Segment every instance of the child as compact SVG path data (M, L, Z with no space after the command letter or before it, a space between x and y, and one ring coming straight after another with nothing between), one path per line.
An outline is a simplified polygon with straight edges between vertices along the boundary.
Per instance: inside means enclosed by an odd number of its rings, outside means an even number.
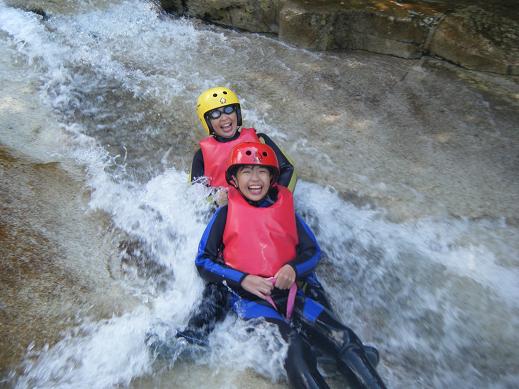
M362 343L352 330L340 323L330 310L301 291L295 292L295 282L301 280L314 271L320 259L320 249L309 227L295 214L292 193L284 187L276 184L279 173L278 163L274 150L266 145L254 142L246 142L235 146L231 153L229 166L226 172L226 181L230 185L228 191L228 204L218 209L209 223L200 242L196 263L199 273L206 281L214 283L225 283L232 291L230 304L233 311L243 319L262 318L277 325L282 335L289 345L285 366L291 386L298 388L329 388L316 367L316 359L308 343L317 343L335 358L339 369L354 385L367 388L386 388L366 354ZM281 313L286 311L286 317Z

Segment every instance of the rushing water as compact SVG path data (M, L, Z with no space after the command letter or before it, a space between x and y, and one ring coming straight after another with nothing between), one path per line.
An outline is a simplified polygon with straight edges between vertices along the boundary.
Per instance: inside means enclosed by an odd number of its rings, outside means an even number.
M453 107L442 117L434 118L434 110L414 105L397 81L405 79L412 91L426 95L440 75L416 62L351 54L321 55L291 48L269 38L222 30L162 15L153 3L142 1L102 2L45 2L46 17L0 3L1 101L1 142L10 150L45 165L56 193L69 193L51 201L54 226L33 218L35 228L64 248L65 254L42 253L59 269L67 269L82 283L93 285L82 301L64 291L68 299L62 315L75 319L57 326L47 346L30 345L20 365L3 367L5 386L24 387L261 387L284 386L283 357L285 346L265 324L251 334L248 325L229 317L212 334L210 351L166 364L153 360L143 342L151 327L161 335L184 324L203 287L192 261L209 213L206 188L187 184L187 171L198 139L203 136L194 112L194 102L201 90L221 83L239 91L246 123L270 134L294 156L302 174L296 193L296 208L311 225L327 255L318 271L340 317L367 342L377 345L383 356L378 370L391 387L516 387L519 381L519 259L517 214L502 212L517 199L517 182L508 182L506 188L494 188L517 174L517 162L488 156L472 160L472 150L444 151L423 134L416 146L427 158L439 153L429 167L415 158L408 138L381 144L375 138L391 139L412 109L417 113L399 128L404 135L419 120L457 123L474 137L485 127L486 142L476 152L499 143L505 153L517 153L517 140L506 119L494 116L485 98L446 76L443 86L454 99L471 97L472 112ZM443 159L451 162L442 182L425 183L382 177L389 170L419 176L441 166ZM483 166L497 161L505 172L501 181ZM443 143L459 135L438 130L432 136ZM442 185L450 186L458 203L434 189ZM36 322L20 330L35 335L44 325ZM343 148L332 140L347 131L349 144ZM390 90L402 100L381 101L381 92ZM477 217L470 217L477 201L488 205ZM476 175L479 171L475 190L460 193ZM440 110L444 103L432 99L427 104ZM60 169L77 182L66 185ZM8 317L2 316L2 326L16 326ZM60 225L69 233L49 234ZM15 303L0 300L0 311Z

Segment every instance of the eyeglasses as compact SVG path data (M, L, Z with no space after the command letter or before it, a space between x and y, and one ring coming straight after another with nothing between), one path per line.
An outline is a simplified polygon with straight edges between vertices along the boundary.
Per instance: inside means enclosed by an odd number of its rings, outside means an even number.
M224 107L223 108L215 109L207 113L207 116L212 120L218 119L222 114L226 114L229 115L236 111L236 107L233 105L229 105Z

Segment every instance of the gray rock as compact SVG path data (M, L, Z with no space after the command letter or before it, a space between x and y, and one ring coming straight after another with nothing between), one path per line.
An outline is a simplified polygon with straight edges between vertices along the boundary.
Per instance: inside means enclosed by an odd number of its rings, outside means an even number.
M430 53L467 68L475 70L491 72L502 74L519 75L519 23L506 17L492 13L477 6L469 6L446 16L435 32L430 45Z
M191 0L186 1L162 0L161 4L164 9L175 13L197 18L221 25L240 29L252 32L273 33L277 33L278 29L279 1L275 0Z
M160 0L160 4L161 6L165 11L177 14L183 14L185 13L185 9L183 3L185 2L181 0Z
M403 7L394 2L358 1L354 0L334 1L323 0L311 3L303 0L290 0L283 3L280 18L280 38L297 46L316 50L359 49L378 53L394 55L405 58L417 58L422 55L424 46L431 29L438 21L442 15L438 10L424 6Z

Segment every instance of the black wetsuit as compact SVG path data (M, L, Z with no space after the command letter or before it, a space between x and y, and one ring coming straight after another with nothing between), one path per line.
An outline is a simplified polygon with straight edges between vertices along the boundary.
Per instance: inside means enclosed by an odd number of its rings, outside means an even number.
M316 358L309 344L316 344L336 359L338 368L349 380L352 385L363 388L386 388L366 354L362 343L353 331L338 321L332 311L300 290L296 297L292 319L290 323L266 301L246 291L240 285L247 274L227 266L222 260L224 231L227 219L227 205L218 209L206 228L200 243L196 260L196 265L200 275L209 283L225 284L231 292L223 302L243 319L263 318L277 325L282 335L289 345L285 366L290 383L294 388L329 388L317 368ZM297 281L306 281L307 276L312 274L320 259L321 251L313 233L301 218L296 215L298 242L295 259L287 263L295 270ZM274 288L271 296L282 312L287 305L288 291ZM267 198L258 203L250 203L254 206L267 207L276 202L276 190L272 189Z

